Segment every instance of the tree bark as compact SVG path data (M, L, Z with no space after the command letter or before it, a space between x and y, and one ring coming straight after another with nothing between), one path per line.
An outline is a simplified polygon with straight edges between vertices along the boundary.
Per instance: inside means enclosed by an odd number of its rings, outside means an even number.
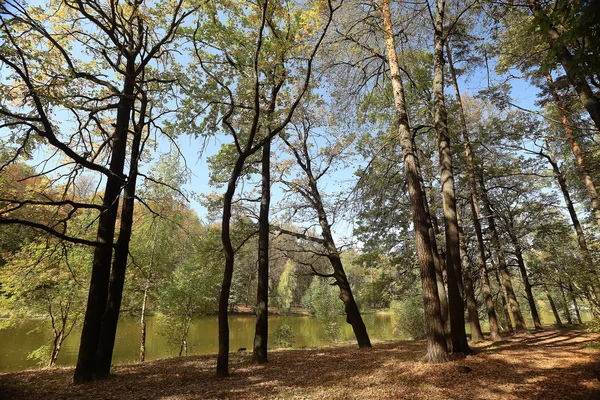
M105 379L109 376L121 304L129 252L129 247L132 231L135 202L135 197L142 133L145 126L145 118L148 102L144 93L141 102L139 121L134 126L134 135L131 147L130 164L130 170L128 176L128 181L125 186L123 204L121 212L119 236L116 244L114 257L111 272L107 304L103 316L94 373L96 379Z
M524 283L525 290L531 313L535 328L541 330L543 328L532 291L532 286L529 280L522 253L522 249L519 240L517 238L512 215L509 215L507 219L507 231L514 248L518 266Z
M471 342L476 343L484 340L484 337L479 320L477 304L470 270L470 263L465 243L463 237L462 227L459 224L459 231L461 238L460 254L462 263L462 270L464 281L464 292L468 313L468 317L471 334Z
M464 142L468 179L470 194L470 203L477 244L477 248L478 264L480 272L482 289L484 295L490 330L490 341L501 341L500 331L490 287L488 272L486 263L485 248L480 219L481 221L478 199L474 156L471 147L466 118L456 75L452 59L451 49L447 44L448 64L452 79L459 111L461 129Z
M460 257L459 233L456 206L454 182L450 141L444 95L444 78L443 74L444 56L443 50L444 42L444 14L445 0L436 0L436 6L434 40L434 77L433 82L434 104L434 124L437 135L439 158L446 239L448 299L451 331L452 352L469 354L472 352L468 345L465 328L464 307L462 296L462 271Z
M100 215L98 222L97 241L105 245L95 248L86 310L82 330L77 363L74 373L73 380L75 384L90 382L93 378L96 356L100 339L102 319L107 301L110 276L112 253L118 205L122 182L118 176L122 176L126 157L127 137L130 121L130 116L134 101L133 97L134 85L133 72L135 68L134 60L130 58L127 62L126 69L128 73L124 81L124 87L117 108L116 127L113 136L110 170L112 174L107 177L103 201L103 211Z
M268 362L267 346L268 340L268 287L269 265L269 217L270 195L270 142L266 142L263 148L262 161L262 190L259 217L258 261L257 295L256 306L256 322L252 362L258 364L263 364Z
M507 266L503 250L501 246L498 232L496 227L495 220L484 181L482 176L480 174L481 197L483 201L484 209L486 213L489 227L491 234L492 244L496 252L498 260L498 268L502 278L502 283L506 292L507 300L509 308L515 323L515 332L526 332L527 330L513 287L510 275Z
M448 360L447 344L442 320L436 282L436 275L431 243L424 205L424 199L419 180L419 172L412 142L412 138L406 108L405 97L395 45L389 0L382 0L381 7L388 62L390 70L395 107L397 115L399 139L402 148L405 174L409 191L415 234L415 241L419 263L426 323L427 349L426 361L431 362L444 362Z
M218 310L218 331L219 341L217 360L217 366L216 373L218 377L225 377L229 375L228 368L229 344L229 334L228 313L229 299L233 274L234 262L234 251L230 235L230 225L232 214L232 202L238 178L240 177L245 160L245 157L239 157L230 176L226 192L224 196L221 239L222 239L225 262L224 275L221 287Z
M547 32L545 39L556 54L557 60L564 69L569 80L579 97L582 104L588 112L597 129L600 130L600 102L593 92L582 69L577 63L573 62L573 56L563 41L559 32L543 9L540 0L528 0L529 6L534 16L540 20L545 25L544 27Z
M574 156L578 165L580 174L584 182L591 204L592 210L597 225L600 229L600 204L599 202L595 184L588 171L589 170L582 155L581 149L575 138L573 130L567 116L567 112L554 84L551 74L547 72L545 75L549 88L561 117L563 127L568 139Z
M436 274L436 281L440 306L442 321L448 339L450 339L450 326L447 295L443 277L444 263L442 256L438 250L436 237L437 227L436 219L432 215L430 211L429 204L422 174L420 172L419 177L420 183L423 194L426 217L430 227L428 228L431 244ZM418 157L416 157L418 171L421 172L420 162ZM417 152L413 139L413 151L415 155Z

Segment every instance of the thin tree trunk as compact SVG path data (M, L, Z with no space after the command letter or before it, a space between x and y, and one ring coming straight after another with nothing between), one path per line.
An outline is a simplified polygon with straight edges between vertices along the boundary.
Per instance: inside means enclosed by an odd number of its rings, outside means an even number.
M65 328L61 329L58 336L56 336L53 342L53 347L50 360L48 366L49 367L51 367L55 365L61 348L64 340L65 338L64 333L64 329Z
M569 294L572 300L573 305L575 309L576 316L579 324L583 324L583 323L576 298L576 297L573 286L571 282L569 282L568 287Z
M459 111L462 134L464 142L468 178L470 194L470 203L476 237L477 247L478 264L480 272L482 289L484 295L490 330L490 341L500 341L501 339L499 327L490 287L486 261L484 240L481 226L475 170L475 163L468 132L467 124L456 74L453 64L451 50L447 44L448 64L452 79Z
M443 48L444 44L444 14L445 0L436 0L436 6L434 40L434 76L433 83L434 105L434 124L437 135L442 192L447 256L446 260L447 266L448 301L451 331L452 352L469 354L472 352L468 345L465 328L464 311L464 305L462 297L462 270L460 256L459 231L456 207L454 181L450 141L444 95L444 78L443 74L444 56Z
M509 308L515 323L515 332L527 332L527 330L524 319L522 315L518 301L513 288L512 282L505 259L504 252L501 246L498 232L496 227L495 220L483 178L484 177L480 176L481 195L483 202L484 209L487 214L488 223L491 234L492 244L496 252L498 260L498 268L502 278L502 283L506 292L507 299Z
M600 284L598 284L597 272L595 270L595 264L588 247L584 232L571 198L565 178L556 160L552 151L549 149L548 154L541 152L539 153L548 160L552 166L555 176L561 190L565 202L574 228L576 232L579 247L584 261L586 265L587 273L591 283L597 302L600 303Z
M268 362L267 346L268 340L268 286L269 264L269 217L270 195L270 142L266 142L263 148L262 161L262 191L259 218L258 262L257 292L256 311L256 322L252 363L262 364Z
M154 260L157 241L157 237L159 228L159 222L157 219L156 223L149 263L149 272L145 283L141 314L140 320L141 330L140 357L140 362L145 362L146 346L146 319L147 299L151 284L151 280L152 270L154 264Z
M398 130L400 143L402 148L405 174L408 186L415 232L415 242L419 259L423 298L426 321L427 351L426 360L430 362L443 362L448 360L448 355L446 339L442 321L436 281L436 275L431 243L424 205L424 198L419 179L419 172L413 146L411 133L407 115L405 97L395 45L391 16L389 0L382 0L381 6L387 54L391 77L395 107L399 125Z
M339 252L333 238L322 198L310 166L309 155L307 152L307 147L305 142L304 150L306 159L306 163L302 163L302 167L306 173L309 180L309 190L311 194L311 202L317 213L320 226L322 230L323 244L327 252L327 256L331 264L334 271L329 277L333 277L340 292L340 298L344 304L346 318L346 322L352 326L359 348L371 348L371 342L367 330L354 297L341 260Z
M559 279L559 287L561 294L561 295L563 302L563 311L565 312L568 324L571 325L573 324L572 318L570 312L568 305L568 302L566 296L564 292L564 289L561 281Z
M142 134L145 124L145 119L148 103L146 95L142 93L139 119L134 127L134 136L131 147L130 166L128 181L125 186L123 204L121 212L119 236L116 244L110 279L109 291L106 308L103 316L94 373L96 379L105 379L109 376L121 304L129 253L129 247L132 231L135 202L135 195Z
M549 292L547 288L545 288L547 297L549 302L556 321L557 326L562 327L563 325L559 314L554 301Z
M230 235L230 223L232 215L232 202L238 178L241 174L245 158L240 156L235 165L229 180L226 192L224 196L221 239L222 239L225 262L224 275L221 288L218 310L218 329L219 343L216 374L220 377L225 377L229 375L228 368L229 344L229 335L228 312L229 300L234 264L234 251Z
M479 319L476 299L470 269L470 263L462 231L462 226L459 225L459 232L461 236L461 241L460 252L462 263L462 270L464 281L464 292L468 313L468 317L471 334L471 342L476 343L484 340L484 338Z
M532 285L530 284L522 253L522 249L516 235L512 215L507 217L507 230L515 251L517 262L524 284L526 294L535 328L540 330L543 329L535 301L532 291Z
M184 329L182 334L182 338L180 347L179 356L181 357L182 355L187 356L188 354L188 346L187 339L190 326L191 322L191 316L187 314L184 323Z
M112 175L107 177L103 200L103 211L100 215L98 222L97 241L104 244L95 248L87 303L79 348L78 357L73 379L75 384L90 382L93 378L94 370L99 343L102 321L107 302L115 228L117 216L118 200L123 182L122 178L126 156L127 140L127 135L129 128L131 110L133 106L134 81L133 77L135 68L134 60L128 58L126 69L129 75L125 78L123 91L117 107L116 127L113 135L110 168Z
M496 268L494 271L500 297L505 320L506 322L508 332L514 332L514 330L509 309L508 304L504 290L504 288L497 270Z
M573 61L573 56L564 43L559 32L543 9L540 0L529 0L528 2L533 15L544 24L545 39L553 49L558 61L564 69L569 80L579 97L582 104L588 112L597 129L600 130L600 100L596 97L587 80L587 77L579 64Z
M147 278L144 290L141 313L140 322L141 332L140 355L140 362L145 362L146 346L146 309L148 293L150 285L149 281Z
M600 204L599 202L595 184L588 171L589 170L582 155L582 151L577 142L571 125L569 121L565 107L557 91L551 75L548 71L545 75L549 86L550 92L554 99L556 105L561 117L563 128L567 136L574 156L578 165L580 174L584 182L591 204L592 210L597 225L600 229Z

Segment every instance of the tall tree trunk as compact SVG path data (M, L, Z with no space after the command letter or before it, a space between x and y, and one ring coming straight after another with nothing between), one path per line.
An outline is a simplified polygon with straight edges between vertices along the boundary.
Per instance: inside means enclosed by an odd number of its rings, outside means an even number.
M270 195L270 142L266 142L263 148L262 161L262 190L259 217L258 261L257 293L256 308L256 322L252 363L262 364L268 362L267 348L268 334L268 288L269 266L269 217Z
M568 285L568 289L573 305L575 309L576 316L579 324L583 324L583 323L580 312L573 286L571 282L569 282Z
M144 93L141 102L139 121L134 125L134 136L131 147L130 166L128 181L125 186L123 204L121 212L119 236L116 244L114 258L111 271L107 304L103 316L94 373L96 379L105 379L109 376L121 304L129 253L129 245L132 232L136 185L138 174L138 168L142 135L145 124L145 118L148 102Z
M495 341L501 340L500 332L490 287L489 279L486 262L485 249L481 225L477 189L475 170L475 162L468 132L467 124L456 74L452 59L451 49L447 45L448 62L449 68L452 78L455 94L459 110L460 122L464 144L470 195L470 203L476 237L478 262L480 272L482 289L484 295L490 330L490 340Z
M535 328L540 330L543 329L537 309L534 297L532 291L532 286L529 280L523 257L521 245L516 235L512 214L507 217L507 229L509 236L514 248L518 266L523 280L526 294Z
M492 263L496 280L498 287L498 294L501 300L502 307L504 316L506 323L508 332L514 332L514 330L512 322L508 304L505 293L504 288L499 275L498 270Z
M448 304L448 300L443 277L444 261L438 249L436 240L437 222L433 215L431 214L423 177L421 173L421 168L419 158L416 157L417 166L419 173L419 177L422 193L423 191L424 204L426 216L429 226L428 228L431 244L436 274L436 281L440 306L442 321L448 340L450 339L450 326ZM413 139L413 150L414 154L417 154L417 150Z
M595 95L587 81L587 77L579 64L573 61L573 56L563 41L559 32L543 9L540 0L529 0L528 2L533 15L544 24L545 39L553 50L556 55L558 61L564 69L569 80L579 97L582 104L588 112L597 129L600 130L600 101Z
M450 141L444 95L444 78L443 74L444 56L443 48L444 44L444 14L445 0L436 0L436 7L434 41L434 77L433 82L434 104L434 124L437 135L439 158L446 239L448 299L451 331L452 352L470 354L471 350L468 345L465 328L464 307L462 296L462 271L460 257L459 233L456 206L454 182Z
M483 201L484 210L486 211L489 228L491 233L492 244L496 252L498 260L498 268L502 278L502 283L506 292L507 299L509 308L515 323L515 332L526 332L527 330L524 319L522 315L518 301L513 288L512 282L505 259L504 252L501 246L498 232L496 226L494 216L484 181L482 176L480 174L481 197Z
M564 311L569 325L572 325L573 323L569 308L568 306L568 302L565 294L562 282L559 279L559 287L561 294L563 306L563 311Z
M395 107L399 125L398 130L400 143L402 148L405 174L408 186L415 232L415 242L419 259L423 298L426 321L427 350L426 361L431 362L444 362L448 359L446 338L442 321L436 282L436 275L431 243L424 205L424 198L419 179L419 172L412 142L412 137L409 125L404 92L396 50L392 24L389 0L382 0L381 6L388 61L391 77Z
M148 293L150 289L151 285L152 273L152 269L154 265L154 261L159 227L159 221L157 220L155 225L155 229L153 237L153 241L149 263L149 271L146 280L144 291L140 321L141 329L140 356L140 362L145 362L146 346L146 314Z
M545 286L546 295L549 302L556 321L556 324L560 327L564 326L563 325L560 316L556 307L555 303L548 290Z
M334 278L340 292L339 296L344 304L346 318L346 322L351 325L357 341L359 348L371 348L371 342L367 330L354 297L342 263L338 249L335 244L331 230L331 226L328 220L323 201L315 179L308 161L309 156L306 152L307 161L303 167L309 179L309 190L311 194L312 203L317 213L322 232L323 244L327 252L327 256L331 264L334 271L330 276Z
M146 330L147 326L146 321L146 311L148 292L150 287L150 283L147 278L145 285L141 312L140 323L141 331L140 354L140 362L144 362L146 353Z
M551 75L548 71L545 75L549 86L550 92L553 97L558 110L561 116L563 128L566 134L578 165L580 174L583 180L590 200L595 221L600 229L600 204L599 202L595 184L589 173L589 169L586 165L581 149L575 138L574 132L568 119L566 110L562 101L557 91Z
M459 231L461 238L460 252L462 263L462 269L464 281L464 292L468 312L468 316L471 334L471 341L475 343L485 340L484 338L479 319L476 299L470 269L470 263L463 235L462 226L459 225Z
M100 215L98 222L97 241L104 244L95 248L87 304L80 341L77 363L74 373L73 380L75 384L90 382L93 378L96 356L99 344L102 320L107 302L115 228L117 216L118 202L123 182L121 178L123 173L126 155L127 141L127 135L129 128L131 111L133 106L134 81L133 74L135 67L134 60L128 58L126 69L129 75L125 78L124 87L117 108L116 128L113 135L110 168L112 175L107 177L103 200L103 211Z
M230 225L232 214L232 202L238 178L240 177L245 160L245 157L239 157L236 163L229 179L227 189L223 201L222 231L221 236L225 258L224 278L222 282L218 308L218 334L219 340L216 375L220 377L225 377L229 375L228 368L229 344L229 334L228 313L229 299L233 274L235 254L230 235Z
M595 295L596 300L600 305L600 284L598 283L598 279L594 261L589 250L583 229L571 199L566 180L554 156L553 152L549 149L548 154L541 152L539 153L548 160L552 166L554 174L561 190L565 202L574 228L576 232L579 247L584 261L586 265L586 271L591 282L591 285Z

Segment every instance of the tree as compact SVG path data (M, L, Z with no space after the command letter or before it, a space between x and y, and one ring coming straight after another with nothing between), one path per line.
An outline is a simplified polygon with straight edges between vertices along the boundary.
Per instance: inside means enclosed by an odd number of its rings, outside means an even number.
M420 264L423 300L426 318L426 329L428 349L426 358L428 362L443 362L447 360L447 346L441 316L440 306L436 282L435 268L429 233L429 228L424 205L424 196L420 185L419 174L410 127L408 121L404 91L396 49L389 0L382 0L381 6L388 62L391 76L394 98L395 109L397 114L399 139L402 149L406 179L408 186L415 229L416 245Z
M292 260L288 260L285 265L284 271L280 278L277 288L277 302L279 307L281 311L285 312L289 312L291 306L293 301L294 290L295 290L297 284L295 275L296 273L296 268Z

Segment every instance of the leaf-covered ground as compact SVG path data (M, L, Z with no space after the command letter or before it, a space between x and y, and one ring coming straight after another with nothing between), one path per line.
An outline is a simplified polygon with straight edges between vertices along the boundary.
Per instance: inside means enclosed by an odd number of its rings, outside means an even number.
M214 375L215 358L208 356L195 356L160 360L139 364L115 366L113 377L106 381L80 386L71 385L72 368L33 370L16 373L0 374L0 398L5 399L232 399L244 398L315 399L517 399L600 399L600 351L589 349L586 345L598 339L598 335L576 331L547 331L529 335L512 337L498 343L484 342L473 346L477 354L443 364L429 365L421 362L425 347L425 342L409 342L377 343L373 349L361 350L346 346L323 349L295 350L271 352L269 365L257 366L249 364L250 354L232 354L231 377L218 379ZM464 366L472 370L466 373Z

